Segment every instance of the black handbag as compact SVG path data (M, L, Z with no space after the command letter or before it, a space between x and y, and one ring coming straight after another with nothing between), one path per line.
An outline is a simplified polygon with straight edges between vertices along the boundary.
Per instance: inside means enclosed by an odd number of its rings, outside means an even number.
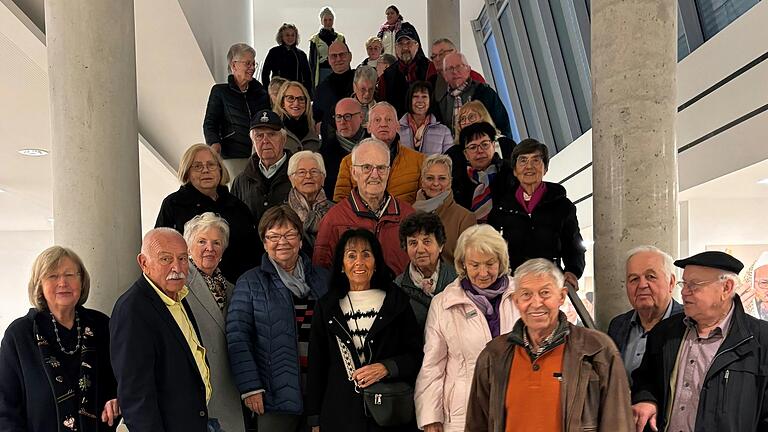
M355 369L350 350L337 336L337 341L349 380L354 383L355 392L363 394L364 408L367 416L372 417L376 424L383 427L399 426L409 423L414 417L414 389L410 384L401 381L379 382L361 389L352 378Z

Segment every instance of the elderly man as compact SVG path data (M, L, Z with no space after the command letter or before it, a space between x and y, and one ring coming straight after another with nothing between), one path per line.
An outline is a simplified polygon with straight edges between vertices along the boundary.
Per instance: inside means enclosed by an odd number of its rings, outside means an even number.
M674 265L684 269L682 279L677 283L681 288L684 313L662 321L648 335L646 351L641 364L633 373L632 399L636 430L747 432L763 431L768 429L768 406L766 402L768 359L768 323L746 315L735 290L743 264L731 255L717 251L707 251L682 260L674 261Z
M290 151L284 149L287 133L279 116L271 110L261 110L252 118L250 135L255 151L244 171L235 178L232 185L232 193L247 205L257 221L269 207L286 202L291 188L291 184L287 172L287 161L291 155Z
M353 98L343 98L336 104L334 118L335 128L325 127L322 136L322 145L319 151L323 157L327 171L324 188L327 197L332 197L333 195L342 160L351 153L352 149L364 138L368 135L366 128L362 127L362 108L359 102Z
M391 168L389 174L390 183L385 185L387 190L391 195L410 204L414 202L418 190L424 154L405 147L400 144L398 132L400 128L396 111L389 103L379 102L371 108L369 115L370 119L368 127L369 133L375 138L383 142L388 146L390 155L389 162ZM339 174L334 192L334 201L339 202L347 197L354 185L354 176L350 177L350 169L353 162L350 155L343 159L340 166Z
M346 43L342 40L336 40L328 47L328 60L331 66L332 73L317 85L314 100L312 106L314 120L318 123L318 130L320 130L320 124L324 121L326 116L330 116L334 107L339 100L352 94L353 90L353 82L355 70L350 68L352 55Z
M431 53L430 58L434 65L437 72L431 79L435 95L445 95L448 91L448 85L443 76L443 61L446 55L457 52L458 50L455 45L450 39L444 38L440 38L433 42L431 49ZM480 83L486 83L482 75L470 68L469 76L471 80Z
M626 370L629 375L639 366L645 352L648 333L662 320L682 312L682 306L671 297L676 280L672 256L653 246L640 246L629 251L626 263L626 291L632 310L613 318L609 324L608 333L617 346L622 356Z
M388 102L396 108L399 118L407 112L405 97L409 87L415 81L429 80L436 72L435 67L431 61L425 57L421 49L418 35L414 27L410 25L403 25L396 35L396 52L398 61L386 70L379 80L377 90L378 100L383 100Z
M313 263L330 269L337 242L343 233L352 227L368 229L374 233L381 244L387 265L397 274L402 273L407 266L409 259L405 251L400 247L399 236L399 226L402 220L414 211L411 205L393 196L386 190L387 180L391 176L390 151L386 144L376 139L369 138L364 140L353 149L350 156L352 161L351 166L341 169L349 169L356 186L347 197L340 200L332 207L321 221L313 255Z
M189 292L185 284L189 269L188 248L181 234L170 228L157 228L148 232L144 237L138 262L143 274L116 302L110 323L111 361L118 384L118 398L126 425L131 432L176 431L180 432L199 431L218 430L218 420L208 418L207 403L212 393L206 354L194 316L185 298Z
M512 136L509 119L507 111L497 93L489 85L473 81L470 77L471 69L464 55L457 52L447 54L444 58L442 75L448 86L447 90L442 93L435 93L435 99L442 118L441 121L453 131L455 124L455 115L464 103L474 100L480 101L488 111L497 129L505 136Z
M392 65L397 62L397 57L391 54L382 54L382 55L377 62L376 68L379 79L387 69Z
M356 69L353 84L353 98L361 105L363 116L362 126L367 128L368 120L368 116L369 108L375 104L374 95L378 76L375 68L371 66L361 66Z
M467 412L466 431L479 432L530 431L630 431L633 425L629 397L629 389L619 353L609 338L601 332L572 325L560 309L567 297L564 276L558 267L549 260L538 258L523 263L514 272L515 291L512 297L521 316L510 333L493 339L478 356Z
M741 299L746 312L752 316L764 320L768 320L768 252L763 252L754 263L748 273L749 283L740 291L741 295Z

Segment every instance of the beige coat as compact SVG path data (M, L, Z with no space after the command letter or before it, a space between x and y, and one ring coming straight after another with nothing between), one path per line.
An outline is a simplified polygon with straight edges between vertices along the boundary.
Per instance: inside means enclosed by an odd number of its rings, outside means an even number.
M441 256L444 260L454 266L454 254L458 238L467 228L476 224L477 222L475 214L454 201L452 190L441 205L437 208L435 212L439 217L444 226L446 235L446 241ZM423 191L417 192L416 202L423 201L425 198ZM417 203L414 207L418 207Z

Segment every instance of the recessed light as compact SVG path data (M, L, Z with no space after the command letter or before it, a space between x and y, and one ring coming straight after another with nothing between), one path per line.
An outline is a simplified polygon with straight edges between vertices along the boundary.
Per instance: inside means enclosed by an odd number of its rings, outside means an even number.
M34 148L30 148L26 149L22 149L18 150L18 154L19 153L26 156L34 157L38 157L48 155L49 152L47 150Z
M760 184L764 185L768 185L768 178L764 178L764 179L758 181L757 183Z

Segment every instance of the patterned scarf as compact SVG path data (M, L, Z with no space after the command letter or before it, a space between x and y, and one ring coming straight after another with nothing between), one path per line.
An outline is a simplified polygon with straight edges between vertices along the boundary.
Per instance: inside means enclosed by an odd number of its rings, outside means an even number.
M497 173L496 166L492 164L485 170L477 170L468 165L467 172L470 179L473 183L477 185L474 191L470 209L475 213L478 223L486 222L493 205L490 185Z
M81 308L77 308L76 312L81 321L82 331L79 353L72 354L80 356L80 371L78 377L67 376L58 357L67 355L62 352L57 341L49 341L39 332L40 326L52 326L49 314L41 312L36 315L33 322L33 331L43 362L44 369L52 386L57 406L58 421L58 432L70 431L93 432L98 431L99 417L101 412L97 402L98 375L97 371L99 367L110 367L98 364L94 332Z
M459 112L463 104L461 95L466 89L469 85L471 80L469 79L455 89L449 91L450 95L455 98L454 99L453 116L454 122L458 122Z
M385 21L381 26L379 31L377 35L380 39L385 32L391 32L395 33L400 30L402 22L402 18L398 18L398 20L393 24L389 24Z
M303 222L303 227L306 234L310 236L315 236L318 231L320 222L323 217L334 203L328 200L322 186L315 197L314 203L310 206L306 198L293 187L288 194L288 204L297 214Z
M427 278L413 263L409 264L409 274L414 284L422 289L423 292L429 296L433 296L437 285L440 266L440 260L438 259L437 265L432 275Z
M354 147L358 144L365 132L365 129L361 127L359 131L351 138L346 138L339 134L337 130L335 133L340 145L346 152L350 153Z
M218 267L214 271L212 275L209 275L203 271L195 264L191 258L190 258L189 262L195 267L203 278L211 293L219 308L223 311L227 302L226 293L226 289L227 281Z
M415 120L410 113L407 116L407 120L413 136L413 145L415 150L420 151L420 147L422 143L425 132L430 119L430 115L425 116L425 118L420 125L416 124Z

